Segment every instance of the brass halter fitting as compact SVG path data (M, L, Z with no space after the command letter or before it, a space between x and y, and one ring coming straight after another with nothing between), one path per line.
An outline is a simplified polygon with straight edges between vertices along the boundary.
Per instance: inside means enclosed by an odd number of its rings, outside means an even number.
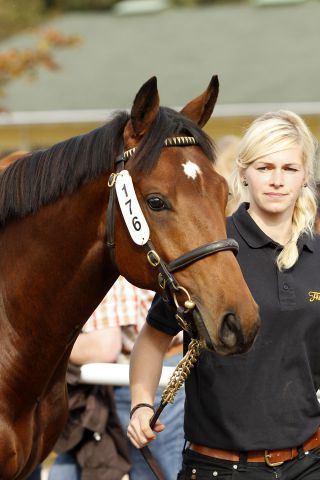
M158 275L158 283L161 289L165 290L167 282L166 281L166 280L160 272Z
M187 297L187 299L184 303L184 307L185 307L184 313L187 313L195 308L195 303L191 298L189 292L183 287L179 285L177 287L177 291L179 291L180 290L184 292ZM182 309L181 308L179 304L176 296L176 292L174 290L173 295L174 302L178 310Z
M153 267L157 267L160 263L160 257L158 254L155 250L149 250L147 253L147 258L149 262Z
M114 186L116 179L118 175L118 173L111 173L108 180L108 187L110 188Z

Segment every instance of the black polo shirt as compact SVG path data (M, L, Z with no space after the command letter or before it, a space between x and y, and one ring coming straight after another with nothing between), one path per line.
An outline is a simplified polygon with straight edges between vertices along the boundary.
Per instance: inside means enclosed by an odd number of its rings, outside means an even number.
M256 341L250 351L244 354L224 357L208 351L203 351L196 366L192 371L186 382L185 425L186 438L190 441L215 448L244 451L262 449L276 449L299 446L315 432L320 424L320 410L316 395L320 382L320 238L317 234L312 238L303 235L298 242L300 254L298 261L290 270L278 272L275 261L281 247L262 232L247 212L248 204L243 204L227 221L228 236L237 240L239 247L238 260L245 279L260 309L261 325ZM180 330L173 315L160 298L156 297L146 320L150 325L166 333L174 335Z

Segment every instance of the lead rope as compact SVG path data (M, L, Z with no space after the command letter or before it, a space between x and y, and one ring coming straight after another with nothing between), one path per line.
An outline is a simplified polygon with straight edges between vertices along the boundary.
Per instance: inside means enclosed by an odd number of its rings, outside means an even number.
M150 421L150 427L153 428L166 405L174 402L175 395L182 386L190 373L190 371L197 361L201 350L201 341L194 339L192 339L189 344L187 352L176 367L170 379L168 384L164 390L161 399L161 401ZM140 450L146 462L155 476L157 480L166 480L164 477L158 464L152 455L148 446L144 446Z

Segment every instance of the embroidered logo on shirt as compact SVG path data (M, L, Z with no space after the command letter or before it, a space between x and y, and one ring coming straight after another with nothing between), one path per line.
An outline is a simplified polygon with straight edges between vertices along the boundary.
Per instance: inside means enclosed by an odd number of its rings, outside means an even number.
M309 299L310 302L316 301L314 300L320 301L320 292L313 291L309 291L308 294L310 298Z

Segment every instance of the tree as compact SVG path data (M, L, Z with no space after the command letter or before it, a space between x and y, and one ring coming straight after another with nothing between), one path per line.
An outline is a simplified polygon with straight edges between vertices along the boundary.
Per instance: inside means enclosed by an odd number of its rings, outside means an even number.
M5 97L5 89L10 82L21 77L32 79L36 78L38 74L39 68L43 67L53 71L61 68L54 58L54 50L58 48L64 48L79 45L81 39L77 36L71 35L66 35L61 32L53 30L47 30L40 33L37 44L34 48L20 49L13 48L0 52L0 99ZM0 106L0 111L5 109Z

